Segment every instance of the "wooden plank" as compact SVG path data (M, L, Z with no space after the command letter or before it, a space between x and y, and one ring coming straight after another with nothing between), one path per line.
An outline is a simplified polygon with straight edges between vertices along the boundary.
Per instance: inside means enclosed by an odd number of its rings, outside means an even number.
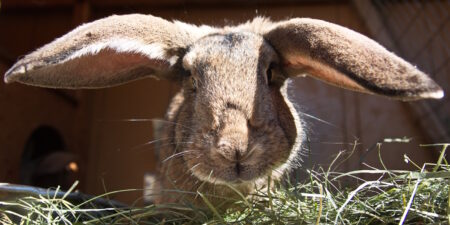
M187 7L210 6L218 6L222 7L231 6L241 6L270 5L291 4L295 5L302 4L312 4L335 3L339 3L348 2L348 0L275 0L250 0L246 1L236 0L151 0L153 1L145 0L91 0L88 2L97 7L123 7L125 8L135 6L167 7L167 6L179 8ZM70 7L76 4L78 0L2 0L2 8L8 10L12 9L31 8L39 7L42 8Z
M77 0L4 0L2 1L1 2L2 10L7 10L21 8L36 8L36 7L40 8L59 7L63 7L72 6L75 2Z
M419 42L424 40L423 36L418 35L417 25L412 26L414 28L404 32L411 32L403 37L409 41L414 40L410 43L415 43L415 46L402 47L398 45L397 46L394 38L387 31L387 29L381 26L384 26L381 17L370 1L366 1L352 0L353 3L361 16L366 22L367 27L371 32L374 39L377 40L387 47L391 51L397 52L404 57L412 50L420 46ZM445 128L438 116L430 107L430 100L426 101L421 101L408 104L416 120L421 125L423 130L433 141L438 142L445 140L450 140ZM403 9L398 5L391 9L396 11L390 13L399 14ZM427 63L418 61L416 64ZM414 23L424 23L419 20ZM406 42L402 40L399 44ZM426 17L431 15L422 15ZM402 4L408 4L407 2ZM418 33L423 33L423 31ZM426 66L422 66L422 68Z
M393 41L388 31L385 27L381 18L377 11L370 1L352 0L352 2L360 16L365 21L366 25L370 32L372 36L376 38L380 43L391 51L398 52L398 50Z
M81 1L77 1L75 5L74 4L73 15L73 22L72 22L74 26L77 26L84 23L88 22L90 17L91 17L91 5L89 1L87 0L83 0Z
M0 47L0 61L4 64L9 66L13 65L13 64L15 61L15 57L11 55L8 51L3 48Z

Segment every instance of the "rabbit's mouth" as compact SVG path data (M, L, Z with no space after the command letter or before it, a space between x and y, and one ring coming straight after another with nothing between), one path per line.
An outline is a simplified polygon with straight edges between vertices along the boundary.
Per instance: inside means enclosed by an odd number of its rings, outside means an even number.
M196 170L192 171L194 175L198 177L201 180L216 184L223 184L240 185L253 182L267 175L269 170L264 170L257 167L252 166L239 163L234 164L236 165L230 165L230 166L214 170L209 170L212 171L208 174L203 173L201 167Z
M200 157L189 157L187 154L185 160L193 165L190 170L192 174L200 180L215 184L242 185L257 182L258 180L267 178L267 176L272 175L272 177L279 177L283 172L279 170L279 166L285 163L289 155L289 151L280 151L278 157L280 157L276 160L266 154L268 151L263 149L262 146L255 146L248 154L243 157L233 160L228 159L222 156L222 154L216 154L218 151L212 151L208 154L203 155Z

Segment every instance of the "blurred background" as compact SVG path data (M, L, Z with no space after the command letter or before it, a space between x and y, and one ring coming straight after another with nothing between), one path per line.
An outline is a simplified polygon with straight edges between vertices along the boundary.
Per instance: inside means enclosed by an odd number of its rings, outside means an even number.
M163 118L170 99L179 90L176 85L163 80L146 79L117 87L98 90L54 90L0 82L0 182L18 183L46 187L62 186L65 190L76 180L80 180L79 189L85 193L98 194L108 191L130 188L142 188L144 184L144 175L155 170L155 144L145 144L155 139L151 119ZM267 16L274 20L280 20L296 17L311 17L339 24L360 32L378 41L387 48L411 62L436 80L450 94L449 56L450 52L450 0L343 0L337 1L315 0L251 0L247 1L229 0L2 0L0 12L0 75L4 73L20 57L64 34L81 24L113 14L139 13L150 14L170 20L179 20L191 23L221 26L241 23L257 16ZM405 154L413 161L420 165L424 162L435 162L439 154L440 147L419 147L423 144L450 142L450 98L405 103L339 89L309 78L295 78L290 86L289 93L307 124L308 136L302 169L329 164L339 151L353 152L351 158L341 163L340 170L364 169L368 165L380 168L379 153L389 169L410 169L414 167L403 159ZM141 190L116 196L118 200L130 203L143 196ZM380 152L377 143L382 143Z

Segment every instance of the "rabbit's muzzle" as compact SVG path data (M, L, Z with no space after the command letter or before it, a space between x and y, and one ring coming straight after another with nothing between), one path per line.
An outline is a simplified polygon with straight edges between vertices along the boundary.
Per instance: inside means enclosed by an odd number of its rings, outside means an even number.
M240 163L238 162L248 156L248 140L249 130L247 120L244 115L237 110L228 110L224 113L223 122L223 128L219 132L219 136L217 139L216 148L215 152L223 157L227 161Z
M276 121L268 121L257 126L253 125L245 115L246 114L236 109L226 109L220 117L220 125L213 135L204 135L204 132L199 132L191 137L192 145L187 148L202 152L202 154L186 154L185 157L193 174L199 179L218 184L222 183L237 184L248 182L252 182L258 179L266 176L275 168L286 161L290 152L288 142L281 127L278 126Z

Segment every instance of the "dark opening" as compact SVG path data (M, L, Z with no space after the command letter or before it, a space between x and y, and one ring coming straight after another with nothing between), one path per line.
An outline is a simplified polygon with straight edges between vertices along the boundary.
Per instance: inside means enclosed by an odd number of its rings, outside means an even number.
M34 130L26 142L24 151L22 155L20 173L20 179L22 184L46 188L61 186L62 189L68 189L72 183L71 174L77 171L71 171L70 168L71 163L75 163L76 156L66 151L66 147L63 140L62 135L60 135L59 131L52 127L44 125Z

